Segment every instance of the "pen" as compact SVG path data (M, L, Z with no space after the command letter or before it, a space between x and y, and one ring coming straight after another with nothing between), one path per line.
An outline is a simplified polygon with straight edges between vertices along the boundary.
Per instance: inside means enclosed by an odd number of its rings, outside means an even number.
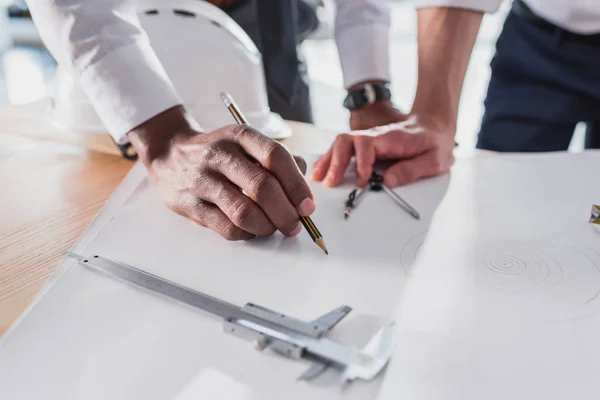
M310 217L306 216L300 216L300 221L312 239L327 255L329 254L324 240L320 232ZM221 98L225 105L228 109L238 124L242 124L249 125L246 119L233 99L228 93L222 92L221 94Z

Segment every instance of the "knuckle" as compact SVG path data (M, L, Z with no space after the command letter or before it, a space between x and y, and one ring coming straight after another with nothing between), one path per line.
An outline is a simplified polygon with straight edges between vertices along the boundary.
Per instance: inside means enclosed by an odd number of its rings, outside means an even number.
M345 164L338 158L334 158L330 164L330 170L338 170L344 168Z
M347 142L347 141L351 140L351 135L347 134L343 133L345 134L338 134L334 142L335 144L339 144Z
M231 130L233 135L241 140L253 140L261 134L251 127L246 125L231 125Z
M240 230L234 224L230 223L227 223L222 229L220 233L223 238L230 241L235 241L240 239Z
M277 181L272 175L265 171L261 171L252 178L250 182L249 187L251 197L255 199L259 204L264 202L268 197L272 196L274 191L277 186Z
M189 205L194 208L190 212L194 215L196 220L203 225L206 226L207 224L206 222L209 216L210 211L211 211L209 206L204 200L197 198Z
M201 151L202 158L205 162L210 163L214 162L214 161L219 159L222 155L224 151L225 144L225 140L221 139L219 139L206 143L202 147L202 153Z
M354 137L354 141L355 145L367 145L372 139L371 137L364 135L355 135Z
M244 226L248 224L252 217L254 211L254 207L250 203L246 201L238 201L232 205L231 220L236 226Z
M275 141L269 141L265 149L265 154L264 159L267 168L271 168L281 163L286 158L291 156L287 150L282 145Z

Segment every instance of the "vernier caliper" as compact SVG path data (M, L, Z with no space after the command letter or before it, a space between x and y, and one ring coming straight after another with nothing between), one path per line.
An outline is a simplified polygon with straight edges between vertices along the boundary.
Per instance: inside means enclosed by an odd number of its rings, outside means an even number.
M394 323L385 326L361 349L339 343L325 337L330 330L352 310L349 306L342 306L308 323L247 302L242 308L170 281L131 266L113 261L96 255L87 257L67 251L67 255L73 258L81 265L143 288L223 318L225 332L251 340L258 350L269 348L280 354L295 359L306 358L312 362L311 367L298 378L302 380L314 379L331 366L342 370L342 382L350 381L355 379L370 380L380 372L390 359L393 348L395 332Z

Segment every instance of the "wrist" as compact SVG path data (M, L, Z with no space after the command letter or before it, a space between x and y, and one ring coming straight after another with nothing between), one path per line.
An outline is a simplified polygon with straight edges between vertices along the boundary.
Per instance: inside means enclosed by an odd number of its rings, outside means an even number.
M373 103L364 105L362 107L351 110L350 111L351 114L372 113L372 112L390 110L395 108L391 100L380 100Z
M418 127L421 129L425 128L426 131L431 132L446 137L451 141L453 141L456 133L456 121L439 115L430 110L426 112L411 112L407 119L408 126L413 126Z
M457 122L458 104L450 100L451 96L446 97L438 93L438 95L429 95L425 96L417 94L410 113L412 115L418 116L426 119L445 132L451 131L453 135L456 130Z
M176 106L161 113L153 117L132 130L128 133L128 137L132 145L136 150L141 161L148 167L152 165L156 160L164 159L170 154L171 150L177 142L193 136L198 133L197 125L187 113L182 106Z

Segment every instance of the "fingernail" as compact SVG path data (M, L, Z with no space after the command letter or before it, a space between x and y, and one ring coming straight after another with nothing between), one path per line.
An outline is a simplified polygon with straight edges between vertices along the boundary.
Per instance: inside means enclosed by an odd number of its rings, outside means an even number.
M396 176L389 174L391 175L386 176L384 180L387 186L394 188L395 187L398 185L398 181L396 177Z
M332 187L333 185L333 177L330 173L329 175L327 175L323 181L323 184L328 187Z
M302 228L302 225L299 221L298 224L294 230L290 232L287 236L294 237L292 236L296 236L301 232Z
M310 198L307 198L302 201L298 207L299 213L303 216L308 216L312 214L316 208L315 202Z

